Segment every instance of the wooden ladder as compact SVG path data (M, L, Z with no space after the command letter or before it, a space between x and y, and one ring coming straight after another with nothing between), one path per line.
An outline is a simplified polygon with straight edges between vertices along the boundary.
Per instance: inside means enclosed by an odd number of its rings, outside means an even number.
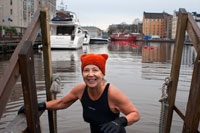
M39 121L39 114L37 108L37 97L34 70L33 54L33 50L32 46L41 28L42 35L43 53L45 76L45 80L47 100L48 101L53 99L53 95L50 93L50 89L52 80L52 76L51 55L49 25L49 16L48 12L49 12L47 7L42 7L37 10L34 15L31 22L28 27L23 37L20 42L16 48L9 61L9 64L0 80L0 118L1 118L7 103L12 90L21 74L23 92L26 114L27 124L27 128L25 132L32 133L37 133L41 132ZM49 121L49 127L50 133L57 133L56 126L56 115L55 111L48 111ZM48 6L48 0L46 4Z
M193 17L190 13L187 13L185 9L179 9L179 13L177 27L175 44L174 48L173 57L170 76L171 78L170 84L168 87L168 100L169 106L167 109L167 114L165 117L165 122L166 124L164 129L164 133L170 133L171 126L173 114L174 110L181 118L184 122L182 130L183 133L195 133L199 132L198 130L198 126L200 118L200 30ZM194 65L191 84L190 89L189 96L187 104L187 108L184 116L182 113L175 105L176 94L179 77L180 68L184 41L185 32L187 31L191 40L193 45L197 53L197 56Z

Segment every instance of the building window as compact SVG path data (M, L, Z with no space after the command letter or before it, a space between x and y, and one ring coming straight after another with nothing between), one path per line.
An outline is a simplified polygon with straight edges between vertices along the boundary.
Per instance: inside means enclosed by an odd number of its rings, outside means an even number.
M10 10L10 15L14 14L13 13L13 10L11 8Z
M10 0L10 5L12 5L12 0Z

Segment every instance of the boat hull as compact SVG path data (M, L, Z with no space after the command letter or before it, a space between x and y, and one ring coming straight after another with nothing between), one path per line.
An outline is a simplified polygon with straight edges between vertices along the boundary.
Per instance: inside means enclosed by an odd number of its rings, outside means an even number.
M110 37L111 41L136 41L136 36L134 34L130 33L119 33L115 34L112 34Z
M91 38L90 40L90 44L107 44L108 43L108 39L100 38Z
M71 38L71 36L59 36L53 35L49 38L51 38L51 49L78 49L82 48L84 39L84 36L75 37L73 41Z
M136 37L111 37L111 41L136 41Z

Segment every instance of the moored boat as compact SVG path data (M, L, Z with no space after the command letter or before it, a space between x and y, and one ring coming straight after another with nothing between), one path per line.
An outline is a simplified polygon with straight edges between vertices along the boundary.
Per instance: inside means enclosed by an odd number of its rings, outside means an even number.
M108 43L108 39L102 38L91 38L90 40L90 44L107 44Z
M136 36L134 34L130 33L113 33L115 34L111 34L110 37L111 41L136 41Z
M51 31L50 39L51 43L51 48L54 49L78 49L82 48L84 40L85 34L80 26L79 21L77 18L76 14L74 12L66 11L60 11L57 15L56 17L52 18L50 23ZM63 14L61 15L59 17L59 14Z

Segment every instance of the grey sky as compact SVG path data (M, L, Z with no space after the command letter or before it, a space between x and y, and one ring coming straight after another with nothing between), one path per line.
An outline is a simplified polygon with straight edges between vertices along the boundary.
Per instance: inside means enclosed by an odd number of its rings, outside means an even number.
M72 11L76 13L82 26L96 26L103 30L107 29L109 25L114 24L118 24L124 22L128 24L131 24L134 20L135 18L139 18L141 21L143 16L143 12L155 12L160 13L164 11L172 15L174 10L178 11L179 8L185 8L187 12L192 12L197 11L195 12L200 13L200 0L97 0L63 0L64 5L67 5L67 10ZM59 6L61 2L61 0L57 0L57 6Z

